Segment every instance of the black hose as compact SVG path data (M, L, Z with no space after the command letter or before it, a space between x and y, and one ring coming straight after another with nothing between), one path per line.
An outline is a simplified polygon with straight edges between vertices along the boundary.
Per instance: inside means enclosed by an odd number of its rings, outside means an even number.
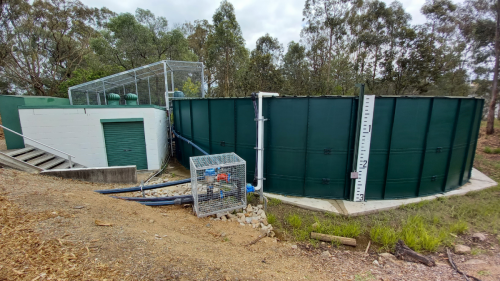
M189 144L193 146L193 147L197 149L205 155L209 155L209 153L207 153L207 152L203 150L192 142L192 141L189 140L184 137L180 136L178 133L173 130L172 131L176 137L180 138L180 139L185 141Z
M112 196L113 198L125 200L130 201L142 202L157 201L171 201L180 198L187 198L191 197L192 199L192 195L181 195L179 196L159 197L124 197Z
M162 201L148 202L140 202L142 205L151 206L173 205L188 204L192 204L194 200L192 199L194 198L185 198L183 199L179 198L175 200Z
M191 182L191 179L184 179L182 180L176 181L159 184L144 186L142 188L139 186L118 189L100 190L99 190L94 191L98 193L105 194L122 193L139 191L144 190L148 190L161 188L169 186L177 185Z

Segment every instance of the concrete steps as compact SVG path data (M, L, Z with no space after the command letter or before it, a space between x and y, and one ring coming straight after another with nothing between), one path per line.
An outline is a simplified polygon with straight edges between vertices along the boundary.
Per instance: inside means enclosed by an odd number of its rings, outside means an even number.
M10 167L29 172L38 172L57 169L84 168L86 167L72 161L72 168L70 165L68 159L62 158L44 150L30 146L26 146L26 148L16 150L5 153L0 152L0 164Z

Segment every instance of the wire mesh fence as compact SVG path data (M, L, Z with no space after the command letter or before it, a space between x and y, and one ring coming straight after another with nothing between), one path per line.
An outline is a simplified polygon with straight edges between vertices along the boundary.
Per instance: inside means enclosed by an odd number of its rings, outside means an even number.
M191 184L192 192L194 200L194 209L198 217L202 217L234 210L246 207L246 190L245 186L246 174L246 161L234 153L221 154L192 157L190 158Z
M203 64L198 62L170 61L162 61L105 77L70 87L70 98L73 105L103 105L107 104L105 94L118 94L120 98L119 104L124 105L125 103L124 95L128 93L138 94L138 104L150 104L164 107L166 105L165 98L165 93L169 91L169 97L174 97L173 91L182 91L186 97L202 97L203 77Z

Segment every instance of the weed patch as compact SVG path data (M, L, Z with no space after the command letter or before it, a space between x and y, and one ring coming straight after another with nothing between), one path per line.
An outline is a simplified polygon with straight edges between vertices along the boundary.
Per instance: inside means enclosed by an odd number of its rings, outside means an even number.
M302 224L302 220L301 217L296 214L292 214L294 215L289 215L286 219L286 220L290 226L291 224L291 226L296 229L300 228Z
M276 222L276 216L274 214L268 213L267 216L267 220L269 224L275 224Z

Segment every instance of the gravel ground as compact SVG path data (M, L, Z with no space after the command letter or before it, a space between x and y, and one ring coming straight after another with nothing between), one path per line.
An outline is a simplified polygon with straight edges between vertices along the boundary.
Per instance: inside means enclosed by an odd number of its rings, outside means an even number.
M28 215L46 214L29 225L22 225L25 220L19 220L18 227L40 237L37 245L50 241L59 241L61 248L72 248L85 254L74 256L78 261L89 266L82 274L70 279L89 280L163 280L167 279L188 280L465 280L452 270L444 256L435 256L438 266L430 268L423 265L382 259L374 252L366 254L362 251L343 251L323 243L317 249L307 244L297 244L272 238L265 238L251 246L244 246L259 236L259 231L249 226L242 226L236 222L213 221L207 218L199 219L192 214L191 208L180 206L150 207L105 196L92 192L97 189L116 188L125 186L106 184L95 184L30 174L0 167L0 194L7 199L0 201L0 209L17 208L15 212ZM55 279L66 279L62 273L53 269L49 265L27 264L21 259L12 260L4 250L0 257L0 280L32 280L34 276L27 273L30 266L37 268L36 280L46 280L50 275ZM500 257L498 252L486 255L457 257L457 265L464 270L470 270L469 274L483 272L482 280L498 280ZM0 223L0 246L10 238L4 234L10 228ZM485 263L470 265L463 264L472 258L481 260ZM3 215L3 220L12 224L13 215ZM112 268L112 271L99 270L99 268ZM101 226L97 224L111 224L111 226ZM100 272L99 278L93 274ZM65 245L68 240L72 245Z

